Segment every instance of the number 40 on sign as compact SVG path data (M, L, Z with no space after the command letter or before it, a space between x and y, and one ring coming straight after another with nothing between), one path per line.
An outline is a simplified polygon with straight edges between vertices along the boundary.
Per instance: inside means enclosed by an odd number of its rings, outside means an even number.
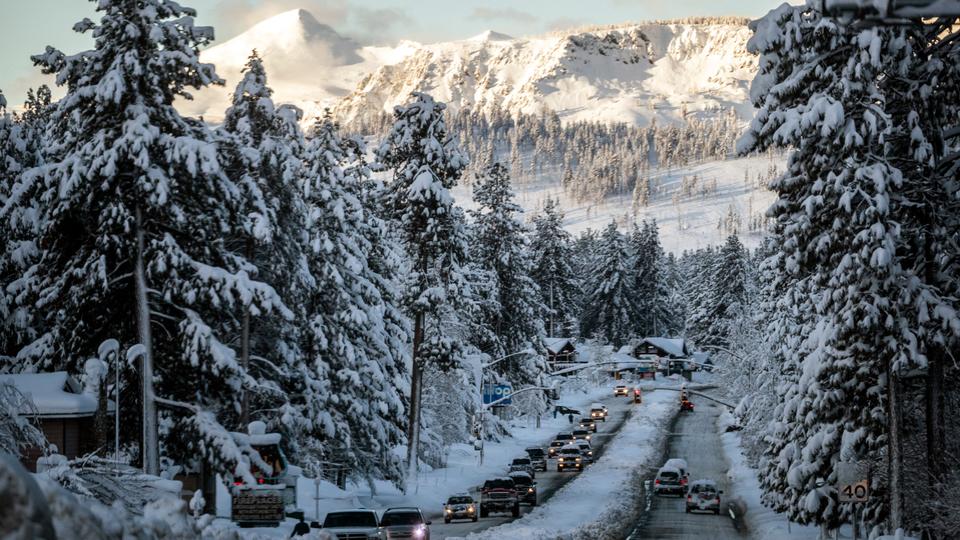
M868 502L870 495L868 475L855 463L844 463L842 462L837 464L837 480L839 495L839 502Z

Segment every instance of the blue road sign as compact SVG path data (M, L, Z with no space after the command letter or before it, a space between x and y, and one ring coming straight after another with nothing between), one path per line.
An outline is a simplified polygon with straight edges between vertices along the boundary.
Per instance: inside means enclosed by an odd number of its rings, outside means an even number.
M512 398L508 397L501 401L497 401L506 396L510 396L512 392L512 387L509 385L500 385L484 384L482 389L483 403L486 404L497 402L496 405L508 405L512 404Z

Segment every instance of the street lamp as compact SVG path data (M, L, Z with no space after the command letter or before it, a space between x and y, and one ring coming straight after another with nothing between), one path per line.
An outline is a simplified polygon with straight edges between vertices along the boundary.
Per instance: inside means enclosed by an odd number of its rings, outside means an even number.
M488 362L481 364L479 374L477 374L478 390L480 397L480 412L477 433L479 441L480 461L480 465L483 465L484 453L483 443L484 439L483 429L485 417L486 406L483 402L483 386L485 370L501 362L513 357L521 355L534 355L538 352L531 348L527 348L522 350L509 354Z

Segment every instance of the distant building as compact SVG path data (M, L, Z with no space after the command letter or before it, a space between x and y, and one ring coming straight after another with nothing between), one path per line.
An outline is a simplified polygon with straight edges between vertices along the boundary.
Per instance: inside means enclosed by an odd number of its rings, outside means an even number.
M56 446L58 453L70 459L96 451L97 445L94 423L94 418L98 405L96 396L82 392L82 386L65 372L25 374L0 374L0 384L9 383L33 403L33 409L21 411L21 415L34 419L49 443ZM36 460L43 455L43 448L29 448L23 454L21 461L31 472L36 472ZM108 402L109 411L113 410L113 402Z
M547 360L552 372L569 367L583 364L578 359L577 352L573 338L555 337L549 337L544 339L544 343L547 353Z
M687 359L691 357L691 353L685 340L681 338L648 337L633 346L633 351L632 355L637 358L645 356L655 356L662 360L675 359Z

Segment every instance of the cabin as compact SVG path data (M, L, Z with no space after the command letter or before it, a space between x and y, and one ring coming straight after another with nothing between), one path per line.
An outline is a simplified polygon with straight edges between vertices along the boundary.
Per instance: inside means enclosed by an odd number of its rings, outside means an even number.
M83 387L77 380L62 371L56 372L24 374L0 374L0 384L10 384L33 404L24 407L18 414L33 420L51 445L55 445L58 453L69 459L73 459L98 450L94 425L94 418L98 405L97 397L83 392ZM28 448L23 453L21 461L26 468L32 472L36 472L36 460L43 455L43 448ZM108 402L109 411L113 411L113 402Z
M544 343L547 354L547 360L552 372L569 367L583 364L578 359L577 351L573 339L560 337L545 338Z
M635 378L644 379L655 379L657 363L653 360L645 359L639 359L630 354L631 350L630 346L624 346L618 351L614 353L610 356L610 361L615 363L611 364L606 371L616 380L622 380L625 374L633 374Z
M637 358L655 356L661 360L688 359L692 356L685 340L681 338L648 337L633 346L633 350L632 355Z

